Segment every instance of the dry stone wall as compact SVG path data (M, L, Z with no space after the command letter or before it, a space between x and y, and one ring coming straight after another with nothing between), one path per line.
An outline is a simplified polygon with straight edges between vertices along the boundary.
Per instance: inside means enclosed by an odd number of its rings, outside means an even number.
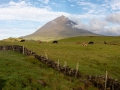
M97 90L120 90L120 82L117 80L111 79L113 78L107 77L106 87L105 85L105 81L106 77L101 75L102 76L93 76L89 75L83 76L86 78L82 79L82 75L79 70L73 69L68 66L64 66L59 64L60 63L53 61L55 60L51 60L43 56L39 55L32 51L27 49L26 47L17 45L7 45L5 46L0 46L0 51L4 50L8 51L6 50L10 50L18 52L27 56L33 55L34 57L44 64L45 64L49 67L54 69L60 72L61 73L62 73L67 76L74 77L80 80L80 81L85 83L85 87L87 88L88 86L92 84L93 85L99 89Z

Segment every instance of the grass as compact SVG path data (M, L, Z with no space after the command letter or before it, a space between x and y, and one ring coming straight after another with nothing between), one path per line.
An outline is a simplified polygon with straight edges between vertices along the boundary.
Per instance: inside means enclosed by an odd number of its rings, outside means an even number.
M73 68L76 68L76 64L79 63L79 70L85 75L105 75L105 72L108 71L108 75L113 78L116 79L120 80L120 51L120 37L109 37L102 36L98 37L75 37L66 39L58 40L59 44L52 44L52 42L44 42L41 44L36 41L28 41L20 43L21 42L6 42L2 41L1 40L0 45L11 45L15 44L19 45L23 45L29 49L35 52L39 55L45 55L45 53L47 54L48 58L49 58L56 61L60 60L60 64L64 65L64 61L66 61L69 66ZM45 71L44 70L46 70L46 67L43 65L45 67L42 71L45 73L49 71L53 71L48 74L49 75L43 74L42 77L50 84L50 88L51 87L55 85L50 82L52 79L57 85L57 86L53 88L56 88L51 90L58 90L57 88L58 86L63 90L62 88L67 88L64 90L66 90L70 88L74 85L77 86L74 82L73 84L70 83L66 81L64 83L62 82L60 83L60 81L63 81L66 79L61 78L61 80L58 80L54 78L48 79L48 77L54 77L59 78L57 77L59 74L51 69L47 71ZM86 42L90 42L88 41L92 41L96 44L92 45L88 45L87 47L82 47L81 44L75 44L78 42L82 42L80 43ZM34 64L36 68L37 63L35 62L36 60L35 59ZM20 57L16 56L16 58L18 58L22 59L20 55ZM55 72L57 76L53 76L54 72ZM102 43L106 40L107 44ZM28 60L32 60L30 58L30 57L27 57ZM39 71L34 72L35 74L41 71L41 70ZM64 86L65 83L67 83L68 83L70 84L68 84ZM27 68L24 72L28 70L28 66ZM2 79L5 80L7 79L3 79L3 76ZM15 71L18 70L17 68ZM60 75L63 77L65 76ZM26 62L22 62L25 63L27 63ZM60 84L61 84L60 87L59 84ZM4 54L3 55L5 58ZM39 69L34 69L37 70ZM25 56L24 58L26 58ZM20 61L22 61L21 59ZM24 59L23 61L25 61ZM28 62L30 61L26 61ZM30 64L29 66L31 66ZM75 82L77 82L76 80ZM66 87L67 85L68 87ZM93 90L92 88L91 90ZM29 78L29 75L28 76ZM45 76L47 77L44 77Z
M35 59L31 56L27 57L21 54L11 51L0 51L0 90L73 90L71 89L77 86L82 87L83 87L84 90L84 84L81 83L77 80L73 78L67 77L62 74L59 73L50 68L49 68L41 63L37 60ZM45 85L43 85L37 81L41 81L45 83ZM71 79L73 79L74 82L68 81Z

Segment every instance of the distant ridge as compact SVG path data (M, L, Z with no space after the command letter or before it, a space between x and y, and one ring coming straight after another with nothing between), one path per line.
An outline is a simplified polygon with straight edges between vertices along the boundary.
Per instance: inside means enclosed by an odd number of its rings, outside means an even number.
M36 31L32 34L22 37L22 38L30 40L40 40L47 41L61 39L70 37L81 36L97 36L99 35L86 30L80 29L75 28L74 26L78 24L70 20L66 17L62 15L63 16L58 17L55 19L51 21L50 21Z

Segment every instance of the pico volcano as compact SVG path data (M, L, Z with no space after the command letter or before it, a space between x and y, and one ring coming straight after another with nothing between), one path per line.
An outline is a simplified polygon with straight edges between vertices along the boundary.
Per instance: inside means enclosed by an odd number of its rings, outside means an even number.
M87 30L75 28L75 24L76 25L78 24L73 21L62 15L63 16L58 17L51 21L50 21L40 28L33 33L29 35L23 37L24 39L33 40L40 40L45 41L56 40L66 38L80 36L98 36L98 34L93 33Z

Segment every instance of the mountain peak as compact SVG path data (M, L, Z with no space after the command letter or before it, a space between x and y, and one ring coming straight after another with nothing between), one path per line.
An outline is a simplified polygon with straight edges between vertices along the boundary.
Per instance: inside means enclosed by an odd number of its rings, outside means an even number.
M68 19L66 16L62 15L63 16L58 17L50 22L54 22L55 24L55 22L59 24L60 26L60 24L65 26L65 25L69 26L67 25L71 26L70 25L72 26L77 25L76 23Z
M62 16L59 17L63 18L68 18L66 16L62 15Z
M50 21L43 26L35 32L33 34L26 36L25 35L25 39L33 39L33 41L35 37L36 40L43 39L41 40L46 39L51 39L51 40L64 38L76 36L88 36L88 35L90 36L97 35L86 30L80 29L73 28L75 27L73 26L78 24L73 21L69 20L66 16L62 15L63 16L58 17L51 21Z
M55 19L53 20L60 21L65 21L69 19L65 16L63 15L59 17L58 17Z

